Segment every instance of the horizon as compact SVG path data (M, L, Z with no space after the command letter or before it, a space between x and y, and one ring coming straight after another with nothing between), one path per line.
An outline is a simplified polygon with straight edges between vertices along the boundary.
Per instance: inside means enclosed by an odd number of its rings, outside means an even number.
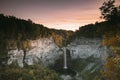
M27 0L8 0L1 0L0 7L0 13L3 13L5 15L12 15L18 18L25 19L25 20L30 19L35 23L44 25L45 26L49 28L59 29L70 30L74 31L78 29L82 26L93 23L94 24L95 22L99 22L103 21L100 17L101 14L99 8L102 6L103 2L108 1L106 0L60 0L62 1L56 0L50 0L52 1L46 0ZM116 0L116 5L119 4L120 4L120 1L118 0Z

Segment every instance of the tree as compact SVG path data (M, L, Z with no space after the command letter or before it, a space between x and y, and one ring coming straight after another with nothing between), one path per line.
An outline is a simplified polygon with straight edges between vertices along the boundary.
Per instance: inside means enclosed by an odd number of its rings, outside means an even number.
M114 6L115 0L109 0L108 2L104 2L102 6L100 8L101 14L102 16L100 17L108 21L119 21L120 19L120 6L116 7L115 4Z

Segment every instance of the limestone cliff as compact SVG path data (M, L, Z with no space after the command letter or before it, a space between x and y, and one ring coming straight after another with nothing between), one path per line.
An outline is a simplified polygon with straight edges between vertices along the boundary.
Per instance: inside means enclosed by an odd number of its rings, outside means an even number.
M30 65L34 64L34 62L40 62L44 65L46 65L53 64L55 60L59 58L59 56L63 54L63 52L62 48L59 48L55 43L52 37L50 38L42 38L35 40L31 40L31 44L32 48L29 50L27 50L25 60L25 64L26 62L29 66ZM100 58L102 62L103 61L106 59L107 55L106 52L107 54L108 48L107 50L106 46L102 46L101 41L103 40L99 38L85 38L81 37L83 38L77 38L65 47L66 49L70 50L70 54L72 59L81 58L85 59L86 58L91 57L89 56L94 56L96 58ZM13 49L14 50L10 50L8 53L10 57L8 61L8 64L11 64L13 62L18 61L16 62L20 65L19 66L23 67L23 60L24 54L23 50Z

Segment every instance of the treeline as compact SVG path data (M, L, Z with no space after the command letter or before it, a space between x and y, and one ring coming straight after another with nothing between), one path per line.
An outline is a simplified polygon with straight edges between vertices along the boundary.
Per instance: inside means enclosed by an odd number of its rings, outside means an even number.
M29 39L36 39L38 37L45 37L50 35L50 33L49 29L45 27L42 25L37 24L33 23L30 19L26 20L20 19L13 16L5 16L2 14L0 14L0 34L3 38L14 39L22 39L20 40Z
M80 27L79 30L76 30L73 36L73 38L76 37L84 37L93 38L98 37L102 37L102 34L105 32L100 32L99 30L105 23L106 22L102 22L100 23L96 22L95 24L90 24L83 26Z
M31 40L44 37L51 37L54 35L52 34L58 35L62 37L67 38L72 34L72 31L61 30L51 29L48 28L42 25L38 24L36 24L29 19L27 20L20 19L13 16L5 16L4 14L0 14L0 36L1 34L0 38L4 39L2 40L9 39L13 39L18 40L18 39L20 40L33 39Z
M78 31L77 29L73 35L73 40L75 36L77 38L78 37L82 37L95 38L102 38L104 34L109 33L107 32L119 30L118 28L120 28L119 26L119 22L114 22L116 23L110 21L106 21L102 22L98 22L100 23L96 22L95 24L90 24L80 27Z

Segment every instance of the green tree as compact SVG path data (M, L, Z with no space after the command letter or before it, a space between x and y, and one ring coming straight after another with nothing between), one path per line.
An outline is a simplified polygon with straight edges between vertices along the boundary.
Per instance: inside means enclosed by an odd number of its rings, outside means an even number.
M114 5L115 1L116 0L110 0L108 1L103 3L103 4L100 8L101 14L102 16L100 17L108 21L119 21L120 19L120 6L118 6L118 7Z

